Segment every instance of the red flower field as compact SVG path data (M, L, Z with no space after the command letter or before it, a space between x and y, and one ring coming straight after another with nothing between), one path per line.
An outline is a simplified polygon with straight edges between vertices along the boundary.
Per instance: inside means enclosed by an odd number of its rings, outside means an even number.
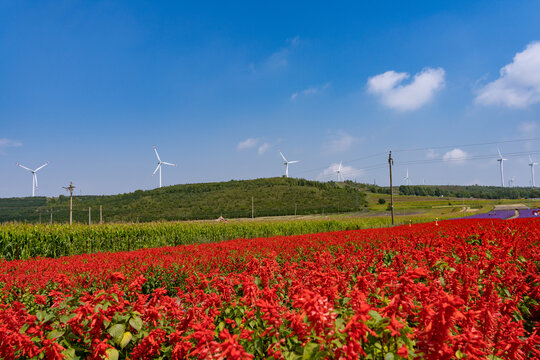
M301 236L243 239L219 243L160 248L118 253L99 253L54 259L40 258L22 261L0 261L0 358L95 359L221 358L242 359L273 357L279 359L365 358L370 359L517 359L540 358L540 223L535 219L511 220L458 220L382 229L348 231Z

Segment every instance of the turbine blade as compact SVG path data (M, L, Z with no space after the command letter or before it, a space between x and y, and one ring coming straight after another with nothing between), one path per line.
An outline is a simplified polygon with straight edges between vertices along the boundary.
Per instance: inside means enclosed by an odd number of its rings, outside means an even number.
M161 163L167 165L172 166L178 166L175 164L166 162L163 162Z
M281 156L285 162L287 162L286 158L284 156L281 152L281 151L278 150Z
M35 170L33 171L36 172L38 171L49 164L49 162L46 162L45 164L39 167Z
M33 170L26 167L18 163L16 163L16 165L31 172L33 172Z
M153 146L154 150L158 160L161 162L161 160L157 151L156 146Z
M161 163L159 163L156 168L152 174L152 176L154 176L156 172L157 172L161 165Z
M293 161L289 161L288 164L297 163L301 162L299 161L295 161L297 160Z

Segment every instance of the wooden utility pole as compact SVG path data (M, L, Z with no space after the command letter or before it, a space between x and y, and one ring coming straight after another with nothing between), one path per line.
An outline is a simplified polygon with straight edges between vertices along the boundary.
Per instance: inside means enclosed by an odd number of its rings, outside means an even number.
M73 191L75 188L71 181L70 184L68 187L62 187L65 189L70 192L70 211L69 224L72 225L72 205Z
M54 209L50 208L50 222L51 226L53 222L53 210Z
M252 204L252 210L251 214L252 220L254 217L254 197L252 196L251 198L252 202L251 200Z
M102 211L102 205L100 205L100 224L103 224Z
M42 220L42 208L39 208L39 224L41 224Z
M295 202L295 213L294 214L296 218L297 215L297 205Z
M394 225L394 213L393 194L392 174L392 170L393 160L391 156L391 150L389 153L388 164L389 162L390 185L390 196L391 194L390 201L391 211L392 225Z
M91 207L89 207L88 220L88 225L91 225Z

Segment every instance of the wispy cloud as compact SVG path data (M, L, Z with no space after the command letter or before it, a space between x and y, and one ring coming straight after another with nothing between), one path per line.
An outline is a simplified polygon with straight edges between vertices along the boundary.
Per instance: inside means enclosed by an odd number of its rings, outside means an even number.
M238 143L237 148L239 150L243 150L251 148L257 145L259 141L259 139L255 138L249 138L245 140Z
M497 105L506 106L512 108L524 108L540 102L540 42L533 42L528 44L525 50L516 54L513 59L512 63L508 64L501 69L499 78L487 84L479 91L475 101L480 104L485 105Z
M426 152L426 157L429 159L434 159L438 157L439 155L436 151L435 149L428 149L427 154Z
M258 66L252 63L249 65L251 72L264 71L275 71L280 69L285 68L289 65L289 60L291 52L300 44L300 36L296 36L292 38L286 40L286 45L273 53L267 58Z
M445 153L442 157L443 161L449 161L453 163L454 164L463 164L469 155L468 153L458 148L456 148L452 150Z
M526 134L530 134L535 132L538 126L536 122L531 122L533 121L529 122L523 122L519 124L518 129L521 133Z
M271 144L264 142L266 143L261 144L258 148L258 154L261 155L265 153L271 146Z
M22 143L18 141L5 138L0 138L0 154L3 154L5 150L6 149L12 147L18 147L22 146Z
M351 148L353 144L359 141L360 139L356 137L352 136L341 130L331 134L331 138L324 144L324 151L330 153L337 153L344 152Z
M343 165L342 163L341 172L341 178L346 179L355 179L360 177L364 174L364 170L355 168L351 166ZM339 167L339 163L333 163L316 177L320 180L337 180L337 171Z
M324 85L316 87L309 87L305 89L298 92L293 93L291 96L291 100L293 101L299 96L307 96L316 94L321 92L326 89L330 86L330 83L329 83L324 84Z
M432 68L426 68L419 73L415 74L414 78L409 84L401 85L402 82L411 76L407 73L398 73L392 70L375 76L368 79L368 91L373 94L379 96L383 104L388 107L401 111L415 110L427 104L433 97L436 92L444 87L445 83L445 71L441 68L434 69Z

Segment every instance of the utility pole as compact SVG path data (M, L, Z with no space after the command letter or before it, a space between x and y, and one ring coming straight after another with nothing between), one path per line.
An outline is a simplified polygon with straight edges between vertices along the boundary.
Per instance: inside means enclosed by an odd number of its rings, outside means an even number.
M390 201L391 211L392 225L394 225L394 213L393 194L392 174L392 170L393 160L391 156L391 152L390 150L388 161L389 165L390 185L390 196L391 194Z
M73 191L75 188L71 181L70 184L68 187L62 187L65 189L70 192L70 211L69 224L72 225L72 205Z
M42 220L42 208L39 208L39 224L41 224Z
M102 211L102 205L100 205L100 224L103 224Z
M295 218L297 214L297 205L295 202Z
M91 207L89 207L88 220L88 225L91 225Z
M50 222L51 226L53 222L53 211L51 207L50 209Z
M251 216L253 220L254 218L254 197L252 196L251 198L252 202L251 200L252 205L252 209Z

